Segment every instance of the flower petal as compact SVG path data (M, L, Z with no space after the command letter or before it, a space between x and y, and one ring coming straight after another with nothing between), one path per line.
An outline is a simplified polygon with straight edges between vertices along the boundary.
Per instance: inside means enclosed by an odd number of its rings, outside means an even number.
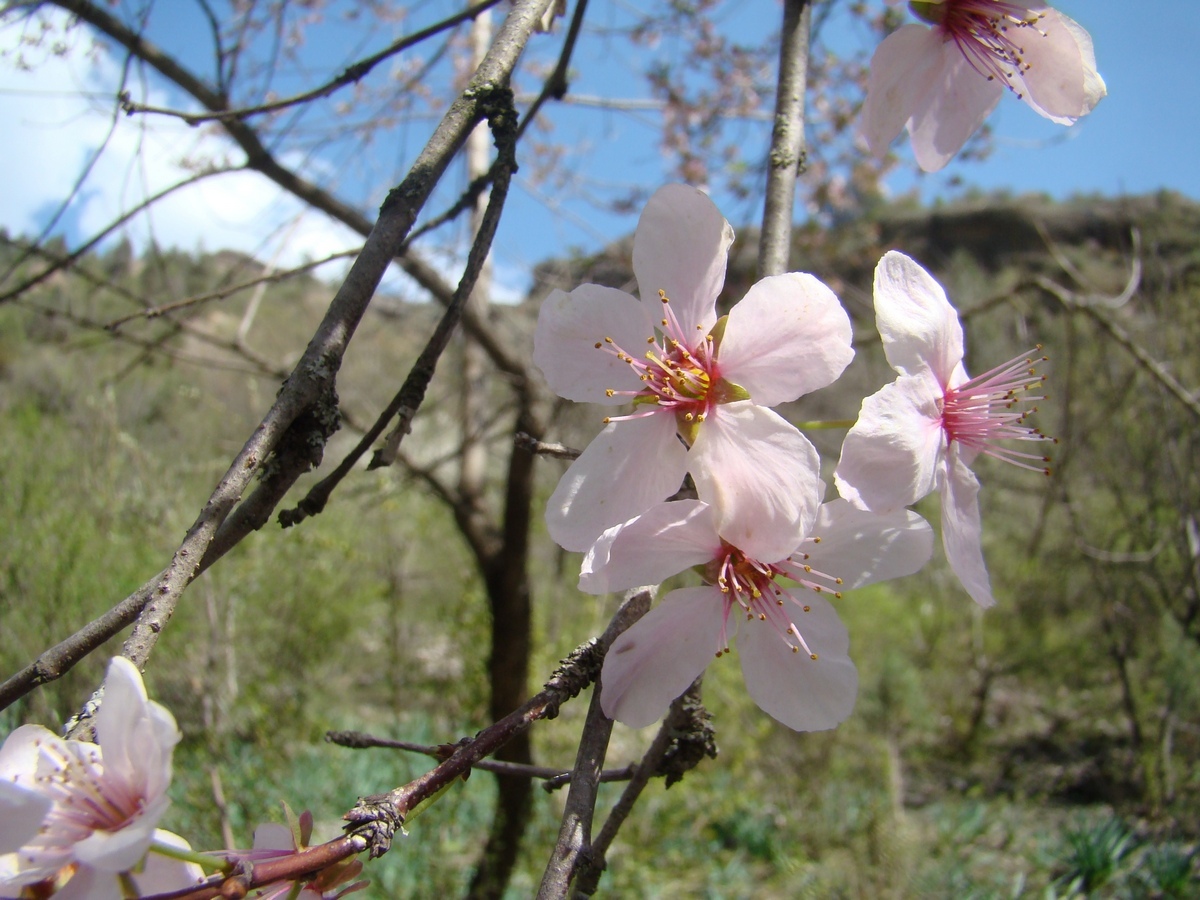
M14 852L37 834L42 822L52 805L50 798L35 791L17 785L0 776L0 854Z
M813 526L823 490L819 475L820 461L814 446L792 425L772 411L746 400L717 406L703 424L688 457L689 469L696 484L699 498L715 508L717 530L722 537L750 557L766 564L789 556Z
M291 829L285 825L277 823L261 823L255 828L253 840L253 850L277 850L292 853L296 852L296 841Z
M584 551L608 528L626 521L677 491L687 470L687 450L677 438L675 419L669 415L653 415L643 418L614 422L604 428L567 470L547 503L546 515L547 527L552 539L567 550Z
M733 230L706 194L695 188L681 184L668 184L656 191L648 201L641 215L634 237L633 264L642 300L648 305L658 301L658 291L665 291L672 308L686 335L705 336L716 322L715 304L724 282L729 248L734 238Z
M602 709L608 717L633 727L643 727L656 721L665 714L671 702L681 695L704 670L718 651L725 607L725 597L716 587L706 586L676 590L667 595L661 602L616 639L605 656L600 683Z
M96 718L96 734L103 752L105 781L114 780L136 795L150 801L166 793L171 779L171 763L173 751L181 736L172 715L164 707L148 700L141 675L132 662L122 657L113 657L106 677L104 698Z
M848 717L855 704L858 680L856 669L847 654L850 639L834 608L824 599L815 595L805 599L810 611L797 614L795 621L807 644L818 657L815 661L803 652L796 652L770 624L753 618L742 622L737 639L738 654L748 691L759 707L785 725L799 731L829 730Z
M109 872L102 872L87 866L77 867L69 881L53 894L55 900L121 900L123 895L117 873Z
M873 155L882 157L893 139L898 135L930 87L931 71L941 50L941 40L930 28L908 23L885 38L876 49L871 60L866 94L861 115L861 130Z
M994 110L1004 91L998 80L990 80L979 72L959 49L953 40L940 43L928 75L928 88L921 94L908 122L914 156L920 167L927 172L940 171Z
M36 725L22 725L15 729L0 747L0 780L8 781L32 790L39 790L38 771L41 754L40 747L47 745L60 749L60 753L65 752L66 742L46 728Z
M850 590L881 581L908 575L917 571L932 557L933 533L929 524L914 512L904 509L885 514L877 514L856 508L846 500L836 499L822 505L812 533L821 543L805 543L805 563L815 570L842 579L841 589Z
M946 443L937 408L941 393L930 376L902 376L863 400L858 420L846 435L834 478L839 494L857 506L879 513L885 513L914 503L937 487L937 475Z
M995 604L982 551L982 527L978 501L979 481L953 447L948 458L949 470L941 496L942 512L942 539L948 562L970 596L982 607L987 608Z
M596 594L658 583L692 566L705 564L720 555L721 543L713 521L712 508L696 499L658 503L636 518L607 530L588 552L582 564L579 589Z
M196 863L174 859L159 853L151 852L147 856L144 868L132 876L140 895L145 896L175 891L195 885L204 879L203 869ZM164 829L157 829L154 834L154 843L180 850L191 850L190 844L180 836Z
M896 251L889 251L880 259L874 274L874 303L877 325L889 364L899 373L910 375L931 372L943 388L963 358L963 334L957 313L940 285L927 271L909 257Z
M74 844L72 854L78 862L102 872L119 873L133 868L145 855L153 838L156 824L165 812L169 804L169 798L165 793L147 800L135 815L114 831L93 830L88 836Z
M1085 100L1082 114L1090 113L1094 108L1107 94L1106 84L1097 70L1093 43L1089 33L1072 19L1061 13L1056 13L1060 22L1073 36L1079 49L1084 72L1085 86Z
M1040 114L1061 124L1071 124L1079 117L1088 113L1107 92L1103 82L1095 69L1095 60L1090 35L1070 18L1050 8L1037 8L1040 17L1036 25L1019 30L1022 40L1022 59L1027 66L1015 74L1018 83L1015 88L1028 105Z
M852 330L848 316L834 293L814 276L802 273L791 273L764 278L751 287L744 298L731 309L716 357L722 376L746 389L755 403L769 407L792 400L833 383L852 360L854 352L851 346Z
M615 406L629 401L627 396L608 397L605 390L636 391L643 386L634 370L605 347L597 348L596 344L608 338L630 355L639 356L645 350L647 338L654 338L654 327L646 306L629 294L615 289L587 283L568 293L554 290L542 301L534 337L533 361L542 371L552 391L567 399Z

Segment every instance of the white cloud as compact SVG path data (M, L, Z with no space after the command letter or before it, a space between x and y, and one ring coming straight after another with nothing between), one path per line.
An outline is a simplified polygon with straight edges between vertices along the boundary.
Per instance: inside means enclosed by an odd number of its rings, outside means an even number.
M66 197L96 149L104 148L56 231L62 233L69 222L74 246L150 197L208 167L238 166L245 154L212 124L193 128L174 116L114 114L115 97L121 88L121 63L79 28L68 30L64 13L39 14L47 28L12 23L0 28L0 121L6 122L5 165L0 168L0 224L14 234L35 236ZM348 228L315 211L255 171L237 171L213 175L178 190L154 204L149 214L134 216L113 238L126 237L139 252L153 239L158 245L187 251L235 249L282 268L360 246L363 239ZM500 263L494 269L493 296L500 304L521 301L528 278L526 268ZM133 76L126 86L145 105L178 109L185 100ZM448 252L426 249L429 261L452 286L461 274L467 252L464 245ZM339 174L317 158L283 154L280 161L319 183L333 182ZM412 300L428 296L394 265L384 279L382 290ZM322 270L327 278L344 273L349 263L339 261ZM37 34L41 42L31 48L24 35ZM65 53L49 49L56 41Z
M103 48L89 49L78 31L67 35L67 51L61 55L21 45L27 26L11 24L0 29L0 121L6 122L5 164L0 170L0 223L12 233L35 235L68 194L91 155L102 145L104 149L65 217L86 237L157 192L184 179L205 165L238 165L245 156L213 127L194 128L173 117L118 115L113 129L113 104L120 82L120 65ZM150 217L138 217L121 232L139 249L152 237L162 246L191 250L236 249L285 266L357 246L362 239L346 227L310 209L258 173L243 171L210 177L179 190L155 204ZM159 107L177 103L162 90L151 89L142 101ZM46 15L54 40L64 34L65 15ZM18 54L37 57L26 70L17 64Z

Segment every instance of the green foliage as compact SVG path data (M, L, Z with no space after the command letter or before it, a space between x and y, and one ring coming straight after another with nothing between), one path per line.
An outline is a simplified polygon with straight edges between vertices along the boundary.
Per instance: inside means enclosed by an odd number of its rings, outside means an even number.
M613 897L1016 897L1065 896L1195 897L1200 798L1200 638L1188 521L1200 507L1199 430L1187 410L1092 317L1070 313L1031 280L1036 275L1099 294L1118 294L1127 279L1132 223L1145 247L1141 289L1121 310L1102 312L1191 391L1200 383L1200 210L1176 196L1054 205L1039 199L923 210L881 207L865 220L800 235L805 268L833 282L867 335L870 271L883 246L900 245L934 269L966 316L970 367L979 372L1041 341L1051 359L1042 428L1061 437L1050 479L980 460L986 551L999 604L986 614L971 605L939 557L916 578L849 594L838 602L861 678L857 713L835 732L799 736L777 726L748 701L735 655L712 664L704 686L722 754L669 790L653 783L617 839L600 889ZM390 471L354 472L321 515L283 533L273 524L245 542L189 588L146 673L150 694L172 708L184 730L168 826L206 847L223 843L216 777L236 841L247 846L256 823L279 816L279 801L312 810L326 839L358 795L392 788L427 770L429 760L391 751L349 751L323 742L327 728L353 728L437 745L484 726L487 612L480 580L450 514L425 488ZM155 574L278 385L227 347L248 312L245 291L169 318L126 325L124 343L90 325L131 312L130 291L146 286L164 303L254 278L256 265L232 254L135 256L119 247L38 288L22 307L0 307L0 522L0 668L6 676ZM371 898L461 895L485 834L495 792L492 777L478 772L437 799L385 859L367 866ZM580 596L573 584L575 557L557 552L534 526L535 680L608 620L615 600ZM338 384L344 405L364 421L385 402L435 311L398 304L364 322ZM301 277L270 287L249 330L257 353L278 368L297 357L331 290ZM0 716L3 730L27 720L53 725L70 715L98 682L108 648ZM877 345L864 340L845 382L788 411L797 420L852 417L860 399L890 377ZM440 374L406 444L420 462L437 465L455 421L454 382ZM532 895L556 832L563 796L535 791L535 816L509 896ZM569 767L587 697L535 731L538 761ZM615 728L608 765L637 760L652 734ZM592 267L610 284L629 278L609 257L574 260L569 279ZM530 305L498 313L497 333L525 334L536 310ZM557 418L568 444L599 426L589 410ZM831 466L840 433L814 434ZM539 472L547 494L562 467L548 461ZM1036 214L1055 244L1056 259L1029 221ZM336 462L351 438L339 433L327 453ZM601 816L622 788L603 786ZM936 497L918 508L937 527Z
M1082 890L1091 892L1108 884L1117 874L1124 860L1136 847L1135 835L1118 819L1113 818L1092 827L1086 827L1068 832L1066 837L1071 850L1068 860L1069 869L1063 880L1068 884L1078 884Z

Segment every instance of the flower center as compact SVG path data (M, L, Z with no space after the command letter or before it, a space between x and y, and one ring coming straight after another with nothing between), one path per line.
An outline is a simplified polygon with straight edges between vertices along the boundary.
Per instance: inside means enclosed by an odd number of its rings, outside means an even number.
M136 798L125 796L125 792L116 788L111 778L105 779L101 751L93 745L44 743L39 745L43 763L37 776L38 790L55 802L46 820L46 831L55 835L54 843L70 844L82 839L92 832L117 830L136 814L140 805Z
M1057 443L1057 439L1045 435L1038 429L1024 424L1028 414L1037 412L1037 407L1019 408L1023 404L1045 399L1044 396L1027 396L1025 392L1044 383L1046 376L1036 373L1035 362L1047 361L1045 355L1036 361L1032 356L1022 355L956 387L945 389L942 404L942 427L949 441L956 441L970 450L997 458L1023 468L1050 474L1049 456L1021 452L1000 446L996 442L1004 440L1014 440Z
M783 577L817 593L830 593L839 600L843 594L835 588L842 584L842 578L816 571L807 563L808 555L799 550L786 560L771 564L764 564L747 556L739 549L723 542L721 554L702 568L701 573L708 582L718 587L725 596L725 611L717 657L729 652L728 622L735 605L743 612L747 621L761 623L773 628L795 654L804 651L812 661L819 657L806 642L792 615L797 608L804 613L812 609L794 594L793 589L779 584L776 579ZM820 538L807 538L806 542L818 543Z
M723 320L709 333L698 339L696 334L687 335L670 307L669 297L660 289L659 297L663 305L663 316L660 321L661 338L652 334L646 339L649 349L639 358L617 345L610 336L596 342L595 347L615 355L633 369L644 385L637 391L605 390L608 396L628 396L639 411L626 416L604 418L605 423L649 416L660 412L675 415L679 432L689 446L694 442L700 426L716 404L749 398L745 390L721 378L716 356Z
M1014 75L1022 75L1032 67L1026 60L1022 42L1035 36L1045 37L1045 33L1037 27L1043 15L1022 5L1001 0L911 0L909 7L915 16L937 28L947 41L953 40L973 68L990 81L998 79L1021 98L1021 92L1011 83Z

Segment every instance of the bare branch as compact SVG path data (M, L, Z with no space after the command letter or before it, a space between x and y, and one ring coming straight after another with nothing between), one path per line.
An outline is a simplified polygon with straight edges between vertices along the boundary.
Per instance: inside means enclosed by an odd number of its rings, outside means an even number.
M121 95L121 107L127 114L150 113L176 117L191 125L217 120L243 119L300 105L329 96L344 87L359 81L380 63L430 37L470 20L497 4L500 0L483 0L459 13L397 41L378 53L353 63L335 78L321 86L300 94L269 103L251 107L215 110L209 113L197 114L134 103L127 93Z
M784 0L784 10L774 124L767 177L764 213L759 252L759 276L764 277L788 272L794 209L796 175L804 167L805 153L804 131L805 121L805 105L811 13L810 0Z
M581 455L581 451L566 446L560 443L545 442L523 432L515 436L517 445L533 454L549 456L555 458L571 460L577 459Z
M1190 391L1174 378L1164 365L1156 360L1122 327L1102 313L1086 299L1079 298L1077 294L1044 276L1035 276L1034 281L1038 287L1058 300L1067 310L1081 312L1097 324L1133 357L1140 367L1145 371L1188 410L1196 419L1200 421L1200 391Z
M363 248L304 353L273 404L219 482L166 569L119 605L123 610L142 609L122 652L142 668L188 583L251 532L264 524L287 489L319 458L325 441L337 423L335 381L342 357L388 265L395 256L434 187L473 127L495 109L496 97L511 96L504 86L549 0L519 0L508 15L492 47L461 96L451 106L403 182L390 192ZM124 26L90 4L70 1L62 5L102 21L123 30ZM55 678L83 657L74 655L84 644L61 656ZM242 498L256 472L264 472L263 484L244 503ZM75 737L87 734L90 708L75 726ZM28 677L10 694L14 699L32 688L34 679ZM138 35L126 32L124 37L148 54ZM172 60L159 63L175 72L179 68Z
M538 720L556 717L561 705L577 695L597 678L605 654L615 638L645 613L651 603L649 590L631 591L601 636L578 646L560 665L540 692L514 712L458 744L443 762L421 777L386 794L362 798L344 817L349 835L276 859L256 863L249 873L213 875L200 886L152 896L146 900L209 900L220 897L245 896L250 890L276 882L299 880L367 849L373 859L389 851L394 830L402 825L413 809L474 769L488 756Z
M714 758L717 754L709 718L700 701L701 678L698 678L672 705L658 733L639 764L637 772L627 785L590 849L586 864L580 867L574 897L589 897L594 894L605 866L605 856L618 831L652 776L664 773L668 788L704 758Z
M286 527L297 524L309 516L320 513L334 490L393 418L399 416L399 421L389 436L385 448L375 454L370 467L390 465L395 458L400 442L410 429L412 419L422 402L439 358L446 348L488 255L506 198L512 173L516 169L515 152L516 113L511 104L511 92L506 89L489 98L489 119L499 152L495 178L485 214L468 256L467 265L451 302L396 395L354 448L331 474L314 486L295 508L281 513L280 522Z
M49 267L0 295L0 303L10 300L42 282L56 272L67 268L79 260L115 230L159 201L180 189L191 186L207 178L237 170L233 168L213 168L197 173L165 188L123 213L79 247L65 256L58 257ZM26 254L32 253L37 244L32 244Z
M223 300L256 286L277 283L299 274L313 270L335 260L350 258L361 251L356 249L337 252L286 270L272 271L257 278L204 294L145 309L107 322L106 329L115 331L125 324L136 319L154 319L179 310L217 300Z
M382 748L397 749L421 754L443 760L452 755L456 745L424 745L407 741L384 738L353 731L331 731L326 733L326 741L351 749ZM549 792L572 782L574 772L560 768L483 759L474 764L472 768L495 773L540 779L545 781L544 788ZM607 783L629 780L634 771L633 765L620 768L601 771L599 781Z
M601 705L601 681L596 680L581 737L558 837L539 887L538 900L566 896L570 883L581 860L590 854L591 830L601 771L607 750L613 723L603 712Z
M577 0L576 7L558 60L554 69L545 82L542 90L530 105L521 123L518 133L518 140L534 120L547 99L563 100L569 88L568 75L570 60L579 35L587 7L587 0Z

